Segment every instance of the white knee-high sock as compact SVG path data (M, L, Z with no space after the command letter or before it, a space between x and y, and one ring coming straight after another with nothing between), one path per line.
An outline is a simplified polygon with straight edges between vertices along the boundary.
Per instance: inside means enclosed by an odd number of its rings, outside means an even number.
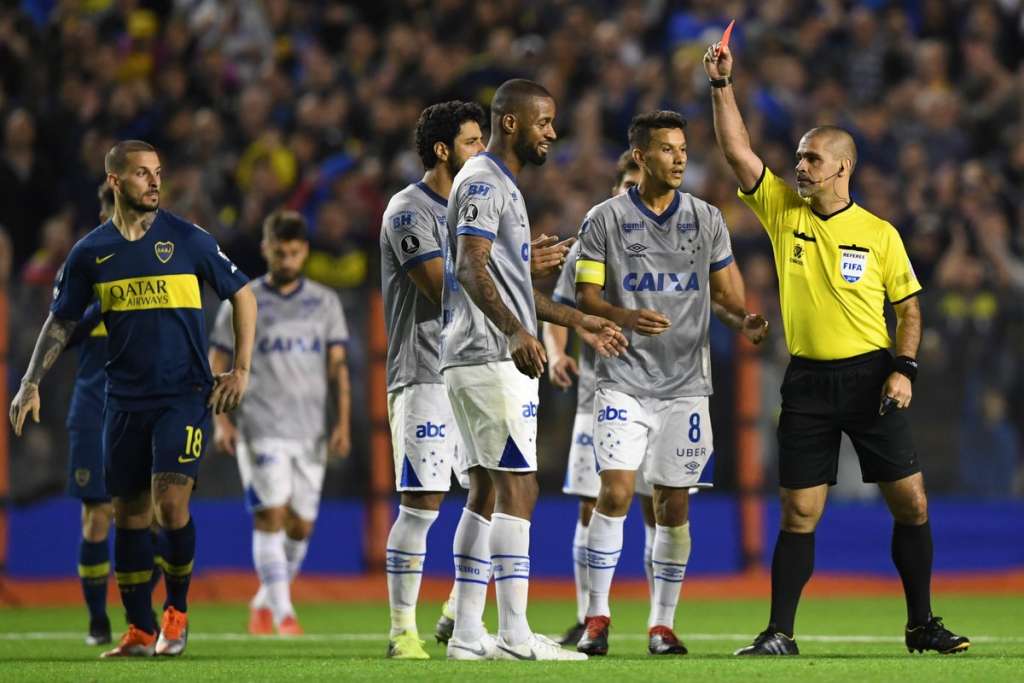
M626 517L612 517L606 516L595 510L588 528L587 555L588 553L588 571L590 587L587 616L610 616L609 593L614 573L621 552L623 539L623 527Z
M656 529L655 526L648 526L645 522L644 566L645 574L647 578L649 593L650 610L652 614L655 608L654 587L654 576L652 560Z
M454 536L453 547L455 574L455 585L454 600L455 622L453 637L462 642L474 643L485 635L486 631L483 622L483 613L486 601L487 586L491 575L490 544L491 522L480 515L464 508L462 515Z
M389 533L386 551L386 567L391 619L391 637L407 632L418 633L415 613L422 576L424 559L426 555L427 535L431 526L438 516L438 512L400 506L398 516Z
M253 555L254 565L261 584L261 591L265 597L265 605L271 609L275 623L280 623L282 619L295 613L291 601L287 565L284 549L285 531L267 532L253 529Z
M657 525L656 530L652 562L654 569L654 598L648 624L649 628L658 625L674 628L674 617L691 550L691 542L689 521L681 526L671 527Z
M526 519L495 512L492 516L492 525L490 539L490 549L499 615L499 635L508 645L517 645L527 641L532 636L526 615L530 569L529 547L530 541L530 522Z
M284 544L285 554L287 559L289 576L289 580L294 580L300 569L308 550L309 542L309 538L296 540L286 536Z
M585 622L589 593L589 576L587 564L587 547L588 527L583 525L581 521L577 520L573 541L573 554L577 609L577 623Z

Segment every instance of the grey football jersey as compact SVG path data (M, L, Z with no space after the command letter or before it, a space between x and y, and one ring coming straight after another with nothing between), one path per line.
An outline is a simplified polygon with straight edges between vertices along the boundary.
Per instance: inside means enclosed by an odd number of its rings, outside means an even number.
M455 269L458 235L480 236L494 241L487 267L504 302L531 335L537 336L536 312L530 268L530 226L524 200L512 174L500 160L485 152L469 159L454 179L447 215L445 249L445 278L443 292L443 323L441 349L441 369L462 365L473 365L511 359L507 338L472 301L457 280Z
M380 237L382 286L385 320L388 338L387 353L387 391L391 392L407 385L419 383L443 383L439 371L439 339L441 327L440 308L423 295L408 275L408 270L428 260L442 257L442 237L446 220L447 200L435 193L422 181L407 187L392 197L384 214Z
M643 204L635 187L592 208L580 228L581 260L605 263L604 297L613 305L630 309L646 308L661 312L671 320L671 328L654 338L627 332L630 346L620 358L596 358L597 386L615 389L632 395L662 398L711 395L712 388L708 334L710 310L709 273L727 266L733 260L729 235L720 211L708 203L680 191L665 212L658 216Z
M248 391L235 414L238 426L246 438L287 438L302 439L317 438L325 434L328 388L327 365L327 348L348 342L347 325L339 298L333 290L303 278L298 289L284 296L262 279L252 281L258 307L255 343ZM232 312L230 302L226 301L220 307L210 339L211 344L229 353L233 352Z
M588 413L592 411L595 390L594 359L596 352L589 345L581 343L578 362L579 372L577 391L577 413ZM576 266L580 251L581 244L577 241L570 249L566 257L566 261L556 283L552 298L558 303L576 307L575 292L575 280Z

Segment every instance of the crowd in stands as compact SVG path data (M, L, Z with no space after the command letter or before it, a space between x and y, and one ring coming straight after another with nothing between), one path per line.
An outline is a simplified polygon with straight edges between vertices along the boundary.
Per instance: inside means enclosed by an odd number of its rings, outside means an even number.
M423 173L410 140L417 115L428 104L457 97L487 104L497 84L519 75L541 81L556 97L558 141L547 164L521 174L534 232L572 236L588 208L606 197L631 116L650 109L678 109L688 120L689 162L683 188L723 209L749 293L774 324L774 336L762 353L771 371L765 373L766 486L772 483L773 412L777 404L778 370L786 362L769 241L753 215L735 198L736 184L716 147L701 55L734 17L735 82L755 149L773 170L792 179L793 151L802 132L819 123L839 124L853 132L860 153L853 184L855 201L892 222L902 235L925 291L921 373L911 415L932 490L979 496L1024 494L1024 4L1019 0L692 0L682 3L665 0L389 0L382 2L255 0L9 0L0 6L0 279L10 301L8 386L16 386L49 301L54 277L75 239L97 224L97 186L104 180L103 155L116 139L141 138L159 147L164 165L162 205L208 229L243 270L254 277L264 271L258 247L260 222L269 211L282 205L302 211L313 229L308 275L339 290L352 331L357 436L365 404L367 293L378 287L378 224L388 197ZM46 427L11 445L15 496L60 489L65 446L62 425L68 383L51 378L43 388ZM541 459L546 482L560 482L572 403L552 395ZM353 460L328 479L327 494L358 491L367 474L364 442ZM718 401L715 433L727 455L732 406ZM717 376L728 382L730 353L715 350ZM71 358L58 372L70 379L74 364Z

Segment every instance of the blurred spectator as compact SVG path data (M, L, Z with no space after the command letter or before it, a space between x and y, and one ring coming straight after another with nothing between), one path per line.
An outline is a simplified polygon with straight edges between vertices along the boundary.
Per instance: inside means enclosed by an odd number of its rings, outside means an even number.
M376 286L377 230L387 197L423 173L411 146L411 132L421 108L448 98L474 99L486 104L503 79L521 75L539 80L556 95L558 140L548 164L521 177L534 231L571 236L588 208L606 197L615 158L625 147L627 122L639 110L673 107L688 117L689 162L684 187L723 209L749 292L769 314L776 332L763 353L769 379L786 357L766 239L754 216L735 198L735 184L715 145L701 54L731 17L738 19L732 42L744 65L735 82L754 147L777 173L792 177L793 150L802 131L821 122L847 126L856 137L861 158L853 183L854 200L890 219L902 234L925 293L921 377L911 418L930 456L929 480L940 490L955 490L960 480L954 415L969 404L961 387L971 378L997 376L1007 405L1005 420L1019 434L1023 428L1024 341L1024 7L1014 1L818 2L780 0L572 2L565 0L394 0L387 2L249 0L166 0L141 2L0 3L0 220L10 239L12 286L11 366L22 367L32 346L21 330L44 315L43 285L73 239L96 224L95 186L104 179L103 154L119 137L145 137L159 146L164 164L164 205L216 234L228 255L250 276L263 273L259 227L266 213L283 205L304 212L313 231L308 276L342 289L353 336L354 368L365 349L366 290ZM765 447L770 450L777 393L765 391ZM557 482L559 457L540 459L552 465L545 481Z

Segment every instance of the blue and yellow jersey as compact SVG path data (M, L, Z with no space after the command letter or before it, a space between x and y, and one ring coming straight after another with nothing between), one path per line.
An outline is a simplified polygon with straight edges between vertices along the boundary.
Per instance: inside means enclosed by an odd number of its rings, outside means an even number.
M107 356L107 333L98 302L95 302L89 306L75 330L67 347L77 346L79 355L77 369L66 424L70 428L98 430L101 426L105 395L106 376L104 368Z
M127 241L109 220L75 243L60 277L51 311L56 317L66 320L79 320L95 296L107 331L107 397L113 410L145 410L169 404L176 398L189 393L208 393L213 383L206 355L207 341L201 296L202 282L209 284L222 300L230 297L249 280L220 250L214 238L202 229L162 209L145 235L137 241Z

